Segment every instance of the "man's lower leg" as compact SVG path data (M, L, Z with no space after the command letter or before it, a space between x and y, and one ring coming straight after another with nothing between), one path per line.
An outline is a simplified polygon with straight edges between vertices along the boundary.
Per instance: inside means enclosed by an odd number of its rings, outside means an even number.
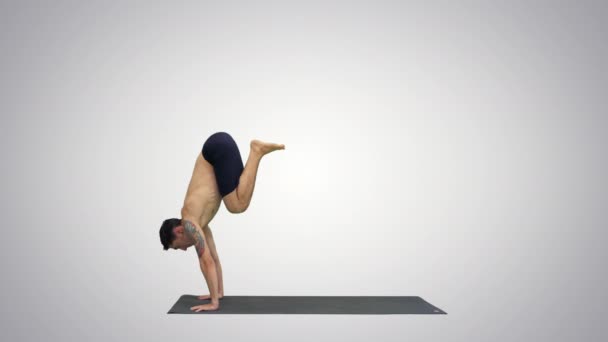
M239 184L236 190L236 195L244 210L248 207L251 201L255 185L257 173L260 161L264 155L276 150L285 149L285 145L265 142L258 140L252 140L250 143L250 153L243 171L239 179Z
M261 159L264 154L251 150L247 161L243 171L239 179L239 182L236 193L240 203L244 206L245 210L248 207L251 201L255 185L257 173Z

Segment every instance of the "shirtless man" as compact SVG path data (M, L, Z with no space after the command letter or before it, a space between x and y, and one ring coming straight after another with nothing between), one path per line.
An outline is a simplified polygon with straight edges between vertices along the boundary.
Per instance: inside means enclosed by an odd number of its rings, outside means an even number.
M180 249L186 251L188 247L195 246L200 267L209 289L209 295L199 296L199 299L211 299L211 303L191 307L192 311L215 310L219 309L219 299L223 297L223 284L221 267L209 223L215 215L222 201L229 212L234 213L243 213L248 207L252 197L258 168L261 158L272 151L285 149L284 145L254 140L250 141L250 153L244 168L237 145L231 136L223 131L212 134L205 142L202 151L197 158L181 212L182 219L172 218L164 221L160 230L160 237L164 250L173 249Z

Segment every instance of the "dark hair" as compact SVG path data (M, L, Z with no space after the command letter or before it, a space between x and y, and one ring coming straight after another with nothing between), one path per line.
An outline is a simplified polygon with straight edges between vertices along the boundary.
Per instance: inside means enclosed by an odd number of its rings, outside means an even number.
M164 250L168 250L171 244L175 239L176 237L173 231L174 228L181 225L181 219L175 218L167 219L163 222L159 232L162 245Z

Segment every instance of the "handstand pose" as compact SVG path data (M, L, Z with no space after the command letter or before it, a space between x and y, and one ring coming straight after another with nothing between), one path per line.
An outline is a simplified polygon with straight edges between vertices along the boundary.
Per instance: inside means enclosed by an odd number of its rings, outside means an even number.
M223 297L223 284L221 267L209 223L215 215L222 201L229 212L234 213L242 213L247 209L252 198L258 168L261 158L272 151L285 149L284 145L254 140L250 141L250 154L244 168L239 150L234 140L228 133L218 132L211 135L205 142L202 149L197 158L181 212L182 219L173 218L165 220L160 229L160 239L165 251L171 248L185 250L191 246L195 246L201 270L209 288L209 295L199 296L199 299L211 299L211 303L192 307L193 311L214 310L219 309L219 299Z

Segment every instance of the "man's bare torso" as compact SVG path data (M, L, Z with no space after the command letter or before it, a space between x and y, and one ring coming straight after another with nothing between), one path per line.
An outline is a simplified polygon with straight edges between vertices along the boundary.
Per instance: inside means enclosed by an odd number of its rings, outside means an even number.
M201 153L199 153L196 161L191 179L186 194L181 214L183 219L188 220L192 220L199 223L201 227L205 227L213 218L217 212L222 201L216 181L213 166L204 159Z

